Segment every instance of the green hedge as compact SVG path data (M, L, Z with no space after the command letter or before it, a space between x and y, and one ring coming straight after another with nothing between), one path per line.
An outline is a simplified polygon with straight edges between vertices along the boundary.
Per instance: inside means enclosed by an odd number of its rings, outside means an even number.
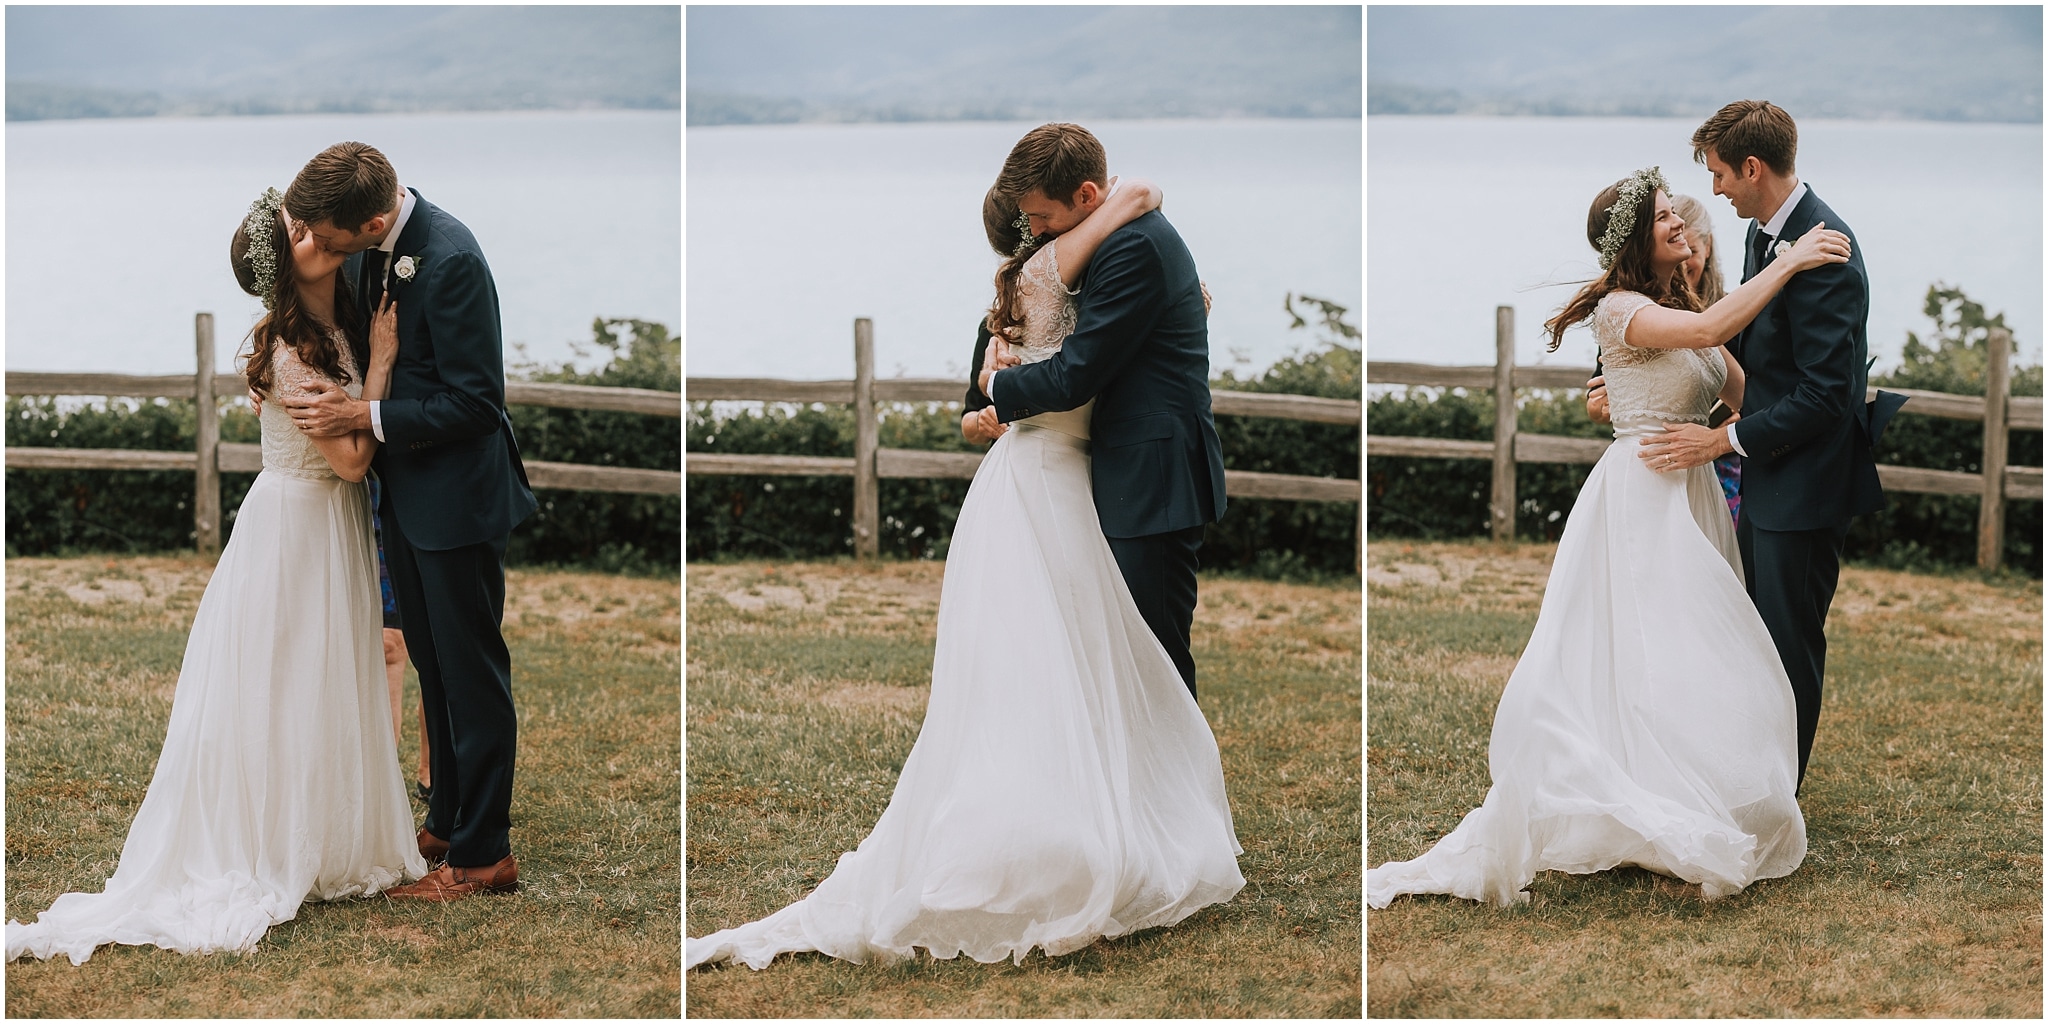
M192 475L178 472L7 470L7 555L11 556L92 552L152 553L188 549L194 544ZM540 510L511 534L506 560L514 565L556 565L645 574L674 574L680 563L680 503L677 497L539 490ZM190 399L109 400L63 411L53 398L9 398L6 403L6 444L11 447L70 447L192 451L196 437L194 404ZM635 414L513 406L510 412L525 459L679 471L680 457L672 421ZM661 323L601 318L593 323L593 343L578 354L606 353L606 363L596 371L577 371L572 365L519 367L522 376L532 380L681 391L680 344ZM257 443L261 434L254 415L245 406L229 405L220 416L222 441ZM254 474L222 474L223 526L227 533Z
M821 558L852 554L850 477L728 476L696 475L689 478L686 538L689 560ZM1208 528L1201 554L1204 567L1274 578L1319 580L1353 573L1357 540L1357 506L1353 503L1231 499L1223 519ZM688 452L852 457L854 428L851 410L842 405L740 407L729 403L692 402L685 438ZM1356 479L1360 460L1360 431L1351 427L1252 417L1217 416L1226 468ZM886 557L943 559L969 480L881 480L879 549ZM1289 297L1321 309L1323 335L1314 349L1280 361L1258 376L1242 379L1229 372L1212 382L1215 388L1359 399L1362 379L1359 349L1349 345L1341 306ZM894 404L881 411L880 446L941 451L980 451L960 436L958 406Z
M1367 461L1367 535L1435 539L1487 535L1491 468L1484 461L1383 457ZM1885 512L1854 519L1846 547L1850 558L1896 569L1974 566L1978 501L1975 497L1894 493ZM1937 328L1927 343L1910 332L1899 369L1872 378L1873 385L1982 395L1987 332L2004 324L2002 314L1990 318L1958 289L1937 285L1929 289L1925 309ZM1491 441L1493 416L1492 392L1411 388L1374 397L1365 404L1368 427L1372 434ZM1892 420L1876 452L1880 463L1968 472L1981 470L1983 429L1979 423L1903 414ZM1526 463L1517 465L1516 534L1521 538L1555 540L1591 467ZM1582 392L1524 391L1518 403L1518 431L1605 439L1612 431L1585 417ZM2039 501L2008 502L2004 563L2037 578L2041 575L2042 506ZM2041 431L2011 433L2008 465L2042 465ZM2042 367L2032 366L2014 371L2012 395L2042 395Z

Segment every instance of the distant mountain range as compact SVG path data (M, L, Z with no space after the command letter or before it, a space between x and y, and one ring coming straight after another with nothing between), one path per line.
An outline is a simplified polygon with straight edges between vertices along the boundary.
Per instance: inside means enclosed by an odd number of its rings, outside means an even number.
M1769 99L1798 116L2037 123L2042 122L2042 10L2041 6L1583 7L1374 7L1367 12L1368 114L1704 116L1734 98Z
M526 7L368 6L340 7L129 7L11 6L6 11L6 108L8 120L137 116L592 108L679 109L681 105L681 13L678 7L631 6Z
M692 6L687 10L687 121L694 125L829 121L895 121L1066 118L1275 117L1357 117L1362 114L1361 9L1355 6L1203 7L820 7Z

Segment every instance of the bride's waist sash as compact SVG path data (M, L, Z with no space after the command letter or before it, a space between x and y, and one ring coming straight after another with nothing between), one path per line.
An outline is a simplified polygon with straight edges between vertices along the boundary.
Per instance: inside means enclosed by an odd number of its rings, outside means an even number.
M1086 438L1078 437L1050 426L1033 423L1028 420L1021 420L1011 423L1012 429L1023 435L1028 435L1065 446L1085 454L1089 451L1090 441Z
M1644 419L1633 419L1627 423L1614 423L1614 437L1616 441L1627 439L1640 440L1648 438L1656 438L1664 436L1666 424L1681 425L1685 424L1704 425L1704 418L1696 416L1683 417L1678 416Z

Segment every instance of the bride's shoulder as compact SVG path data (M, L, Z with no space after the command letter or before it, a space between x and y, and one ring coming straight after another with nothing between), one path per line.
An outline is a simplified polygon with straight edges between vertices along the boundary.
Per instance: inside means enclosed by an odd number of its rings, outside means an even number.
M1653 299L1639 292L1617 289L1602 297L1596 306L1592 321L1593 334L1604 350L1626 345L1626 333L1629 322L1639 310L1654 303Z

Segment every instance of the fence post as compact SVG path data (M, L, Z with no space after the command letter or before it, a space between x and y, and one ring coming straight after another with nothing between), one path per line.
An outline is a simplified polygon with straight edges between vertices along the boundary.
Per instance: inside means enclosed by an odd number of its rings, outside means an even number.
M1496 358L1494 388L1496 406L1490 514L1493 540L1510 542L1514 536L1514 525L1516 480L1514 451L1517 427L1517 413L1513 380L1514 361L1514 309L1510 306L1498 306L1496 310Z
M876 559L879 552L879 483L876 464L878 441L877 414L874 399L874 355L872 321L869 317L854 320L855 350L854 415L856 431L853 512L853 523L856 558L863 560Z
M215 363L214 320L212 313L200 312L195 315L196 369L194 390L196 418L196 457L194 516L196 548L205 557L217 557L221 548L221 495L218 466L219 430L218 409L214 388Z
M1977 566L1986 571L1995 570L2002 560L2004 525L2004 486L2007 464L2011 334L2003 328L1993 328L1987 338L1986 385L1982 467L1983 489L1978 522Z

